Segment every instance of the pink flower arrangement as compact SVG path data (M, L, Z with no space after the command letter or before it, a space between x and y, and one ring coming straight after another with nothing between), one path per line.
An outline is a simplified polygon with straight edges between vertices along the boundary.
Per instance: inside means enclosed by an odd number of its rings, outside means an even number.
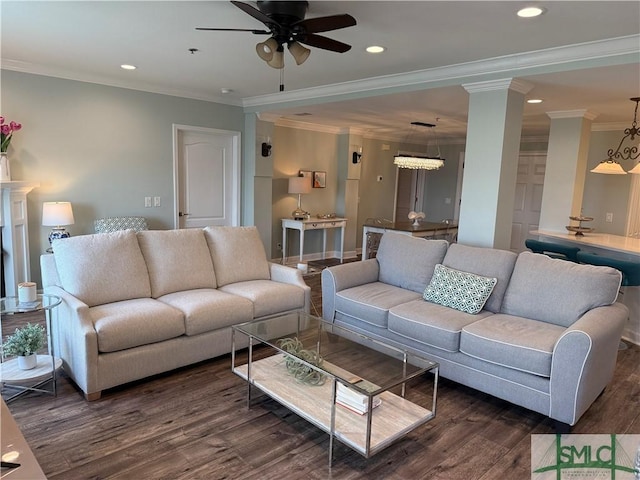
M22 124L12 121L6 124L4 116L0 116L0 153L6 153L12 138L13 132L20 130L22 128Z

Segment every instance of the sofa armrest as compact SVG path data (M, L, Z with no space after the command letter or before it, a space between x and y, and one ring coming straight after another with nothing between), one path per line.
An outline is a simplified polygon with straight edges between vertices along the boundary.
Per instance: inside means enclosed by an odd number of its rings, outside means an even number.
M323 318L328 321L333 321L335 313L335 295L340 291L357 286L378 281L379 273L379 265L377 259L370 259L362 261L347 263L324 269L321 276L322 290Z
M629 314L627 307L619 303L611 305L595 308L587 312L562 335L554 347L551 370L550 385L550 417L566 424L574 425L604 389L612 378L617 359L618 346L624 326Z
M285 283L297 286L303 289L305 298L304 309L306 313L310 313L311 295L311 288L305 283L300 270L275 263L269 262L270 270L271 280L282 283Z
M54 354L62 359L65 370L76 383L87 395L101 390L98 384L98 340L89 309L87 305L58 286L51 285L44 288L45 293L55 295L62 299L62 303L52 310L52 322Z

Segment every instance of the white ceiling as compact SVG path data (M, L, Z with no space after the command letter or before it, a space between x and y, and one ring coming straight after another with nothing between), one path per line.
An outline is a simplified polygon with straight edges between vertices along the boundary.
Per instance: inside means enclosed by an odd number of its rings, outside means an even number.
M279 94L280 72L267 66L255 53L255 44L266 38L246 32L197 32L194 27L263 28L262 24L226 1L1 1L1 12L2 68L241 105L280 118L357 130L377 136L394 136L406 131L410 121L438 122L439 135L462 135L465 130L469 95L460 84L515 76L534 86L528 96L545 99L541 105L524 105L524 135L541 135L548 130L549 119L545 112L587 109L597 115L595 122L623 128L631 123L634 105L628 98L640 96L640 1L537 1L547 12L536 19L520 19L515 14L525 1L311 1L307 18L347 12L357 19L358 26L323 34L354 46L344 55L312 48L311 57L299 67L286 52L285 92ZM366 54L365 47L372 44L384 45L388 51L379 55ZM139 67L132 72L119 69L123 62ZM365 99L363 89L377 95ZM223 88L234 90L230 95L221 94ZM190 48L200 49L191 55Z

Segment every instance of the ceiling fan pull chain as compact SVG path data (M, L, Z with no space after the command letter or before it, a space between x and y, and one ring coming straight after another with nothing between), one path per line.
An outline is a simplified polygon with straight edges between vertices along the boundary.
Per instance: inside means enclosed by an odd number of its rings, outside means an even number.
M284 91L284 65L282 69L280 69L280 80L279 91L282 92Z

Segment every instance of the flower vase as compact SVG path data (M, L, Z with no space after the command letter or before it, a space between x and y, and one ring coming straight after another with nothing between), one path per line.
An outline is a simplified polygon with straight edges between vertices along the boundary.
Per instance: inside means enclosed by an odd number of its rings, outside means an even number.
M0 152L0 182L7 182L11 181L10 168L10 164L9 159L6 152Z
M30 355L24 356L18 356L18 367L22 370L29 370L35 368L37 365L37 354L34 353Z

